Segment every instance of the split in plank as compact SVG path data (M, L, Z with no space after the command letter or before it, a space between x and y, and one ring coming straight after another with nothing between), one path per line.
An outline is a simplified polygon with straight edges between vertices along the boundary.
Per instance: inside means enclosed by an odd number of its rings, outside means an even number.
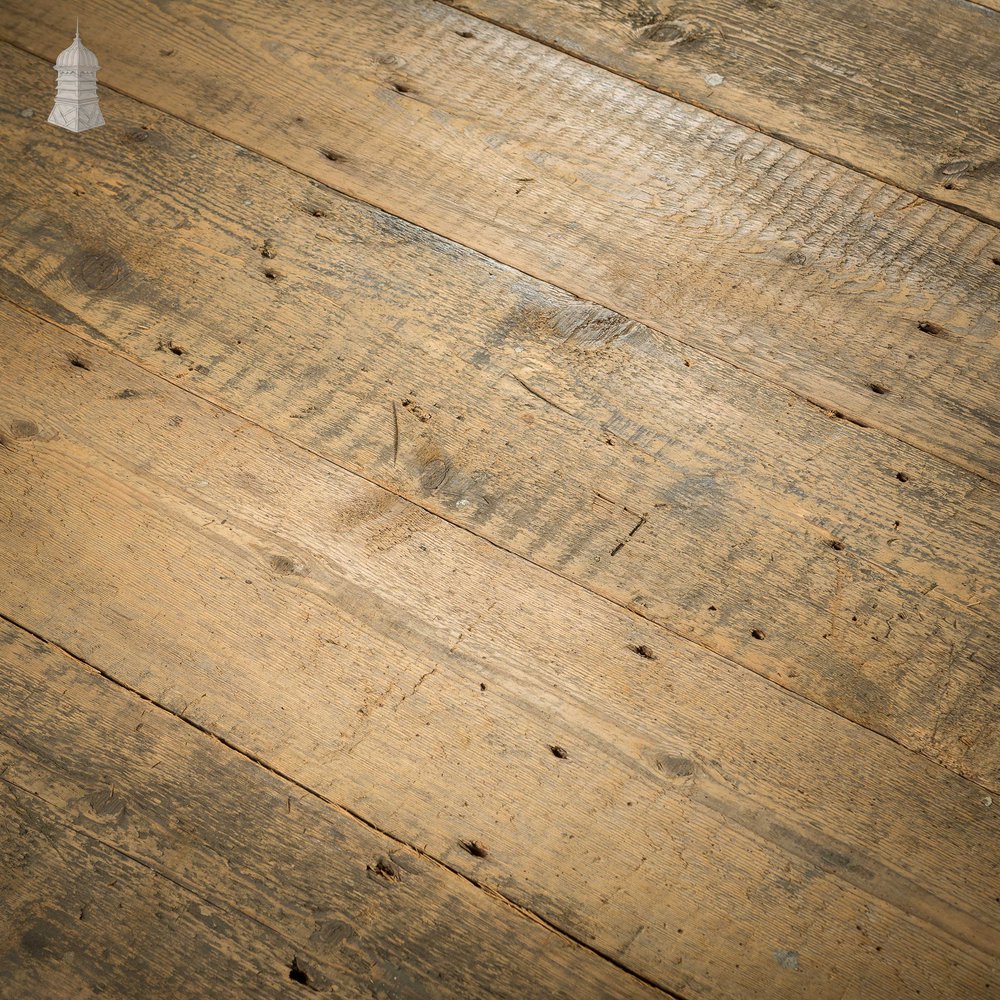
M1000 946L994 879L1000 819L982 789L468 533L72 335L3 307L0 424L11 429L0 452L5 489L0 575L9 582L0 612L395 837L410 842L637 973L685 997L895 996L920 989L954 996L989 996Z
M101 78L112 86L431 230L616 311L777 384L964 467L995 478L999 469L996 429L998 231L986 225L429 0L365 0L332 7L317 0L287 0L281 40L274 39L272 11L245 1L193 0L177 10L152 3L94 0L89 9L106 66ZM11 0L0 9L0 36L50 60L64 44L64 28L76 10L65 0Z
M996 486L876 432L826 414L709 356L322 188L263 159L112 93L106 94L105 113L126 125L90 132L84 144L54 128L39 134L26 118L3 127L4 260L0 292L75 331L111 343L147 367L507 548L993 788L1000 783L996 621L999 583L990 547L998 529ZM17 103L44 87L50 68L10 49L5 81ZM33 155L46 164L45 175L13 167Z

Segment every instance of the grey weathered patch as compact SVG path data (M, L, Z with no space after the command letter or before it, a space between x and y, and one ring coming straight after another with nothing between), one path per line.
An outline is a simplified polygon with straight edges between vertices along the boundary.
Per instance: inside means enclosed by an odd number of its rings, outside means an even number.
M780 948L774 950L775 961L778 966L787 970L796 971L800 971L800 957L797 951Z

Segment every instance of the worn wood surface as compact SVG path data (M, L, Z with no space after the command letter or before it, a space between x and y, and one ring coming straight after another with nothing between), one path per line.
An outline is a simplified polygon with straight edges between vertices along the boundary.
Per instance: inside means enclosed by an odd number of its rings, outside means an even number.
M417 504L775 680L780 684L992 786L1000 785L997 662L997 487L870 429L825 415L788 392L746 378L723 363L396 220L331 194L277 166L110 93L104 109L122 124L91 133L86 142L17 117L0 126L4 149L1 293L94 340L107 339L143 365L413 500ZM11 50L3 78L15 105L30 101L50 70ZM45 173L15 169L33 158L46 164Z
M0 621L0 796L0 882L6 904L0 917L0 996L46 998L109 995L144 997L303 996L310 988L335 997L652 997L665 995L458 876L262 767L19 629ZM135 936L119 934L124 920Z
M226 910L205 899L197 891L180 886L111 847L67 826L60 811L0 778L0 889L4 893L0 916L0 996L7 1000L64 1000L97 997L300 997L302 988L288 979L292 943L248 916ZM86 804L75 803L77 811L87 812ZM347 990L343 996L360 996Z
M282 31L275 35L273 8L224 0L192 0L181 5L94 0L92 44L103 53L103 82L252 148L319 180L646 324L815 401L982 474L996 478L997 281L1000 239L993 228L439 4L370 0L330 5L311 0L287 0L281 7ZM12 0L0 9L0 36L49 59L59 51L76 10L66 0Z
M994 991L1000 936L995 882L1000 818L985 790L472 535L97 347L2 306L0 364L0 466L5 484L0 572L6 583L0 612L378 827L481 883L640 974L684 996L896 997L900 995L987 996Z
M693 104L747 125L936 201L968 209L989 220L1000 222L1000 19L995 12L964 0L872 0L861 5L853 0L701 0L696 4L649 0L447 0L451 4Z

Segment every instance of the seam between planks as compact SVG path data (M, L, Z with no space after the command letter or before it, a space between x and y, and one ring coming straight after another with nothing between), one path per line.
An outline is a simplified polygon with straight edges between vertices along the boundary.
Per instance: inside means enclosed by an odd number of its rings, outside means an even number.
M653 93L670 97L682 104L696 108L714 117L726 120L791 146L818 158L833 163L902 191L915 195L922 200L1000 229L1000 219L994 219L974 209L907 187L888 177L856 165L848 160L814 147L783 132L763 128L749 119L730 115L701 103L692 97L670 89L655 86L644 80L621 69L611 68L583 54L560 45L556 41L546 40L519 27L511 26L488 16L470 11L453 0L432 0L437 4L552 50L595 69L629 81ZM966 0L969 5L992 14L997 13L991 8Z
M1000 13L1000 7L994 6L990 3L981 2L977 2L977 0L958 0L958 1L970 7L993 14ZM997 0L993 0L994 4Z
M245 150L310 182L333 191L352 202L369 206L388 217L402 221L449 243L463 248L510 271L570 295L579 303L600 306L626 319L646 327L656 334L695 350L742 375L786 392L826 415L843 410L849 423L875 431L944 462L991 484L1000 485L1000 472L995 478L927 444L910 438L907 434L894 432L879 424L877 418L866 414L863 420L852 418L850 404L826 404L777 379L745 367L728 357L715 353L705 346L681 338L660 328L653 320L642 320L622 311L620 306L597 299L586 298L552 279L533 273L501 259L493 257L484 250L396 213L375 202L350 193L332 183L318 179L305 171L290 165L255 146L245 145L233 138L192 121L162 106L138 97L128 91L106 84L98 85L228 144ZM0 36L0 41L32 57L48 62L46 57L14 41ZM885 182L891 189L914 193ZM953 210L951 206L940 204L944 210ZM992 226L1000 225L982 220Z
M305 793L347 818L409 850L444 871L459 878L512 909L520 916L541 925L565 940L593 954L640 982L658 991L671 1000L687 1000L683 996L633 970L615 958L584 942L528 908L516 903L492 886L484 885L417 846L379 827L355 811L326 797L319 792L269 764L253 753L233 743L184 715L171 709L153 698L131 687L106 671L0 611L1 620L29 635L115 686L194 729L273 776ZM125 857L133 860L183 889L187 887L133 856L110 845L106 845ZM274 931L269 925L257 920L258 924ZM195 890L188 890L202 898ZM243 912L233 906L235 912Z
M892 736L839 713L821 702L815 701L767 676L759 673L743 663L675 630L612 596L601 592L553 568L548 567L477 532L468 526L424 505L406 494L299 442L228 407L224 404L183 384L174 382L166 376L147 368L136 359L115 349L94 342L0 293L0 298L22 312L77 339L113 356L130 366L172 387L263 432L273 439L360 479L398 498L429 515L462 531L517 560L560 579L599 600L603 601L686 643L753 674L775 690L810 705L883 739L988 793L995 794L1000 790L975 778L957 771L926 753L911 747ZM0 619L6 617L0 611Z

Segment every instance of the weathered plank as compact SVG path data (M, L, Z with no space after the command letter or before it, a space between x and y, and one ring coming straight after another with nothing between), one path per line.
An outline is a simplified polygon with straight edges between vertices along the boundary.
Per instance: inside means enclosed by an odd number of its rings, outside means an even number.
M995 883L1000 818L983 789L471 535L94 346L4 308L0 334L0 464L4 481L0 577L6 581L0 611L373 824L490 887L642 975L686 996L808 996L991 995L1000 945Z
M326 192L287 171L114 94L106 94L105 113L121 123L88 135L85 141L19 118L3 127L4 293L73 330L110 341L149 367L490 539L869 727L989 784L1000 780L996 729L997 581L991 547L997 531L997 488L884 436L822 413L713 359L382 214ZM11 51L5 78L15 106L41 90L49 68ZM45 163L44 176L14 164Z
M996 108L1000 105L1000 20L994 12L963 0L873 0L862 5L850 0L703 0L695 6L643 0L446 0L449 4L655 88L936 201L965 208L995 222L1000 221L1000 137Z
M194 997L304 995L303 986L335 997L592 997L665 995L451 872L284 780L6 622L0 622L0 766L4 821L0 821L0 881L6 905L0 918L0 996L82 997L88 995Z
M0 777L0 889L4 893L0 915L0 996L6 1000L75 1000L93 997L289 997L302 996L302 986L288 980L294 945L247 915L227 912L192 889L181 887L120 853L66 827L57 812ZM343 996L372 995L347 990Z
M439 4L366 0L333 6L313 0L285 0L280 40L273 35L274 9L245 1L193 0L177 5L97 0L88 8L107 83L409 220L647 324L812 400L983 474L997 476L996 400L998 232L985 225ZM66 0L13 0L0 9L0 36L51 59L61 48L76 9Z

